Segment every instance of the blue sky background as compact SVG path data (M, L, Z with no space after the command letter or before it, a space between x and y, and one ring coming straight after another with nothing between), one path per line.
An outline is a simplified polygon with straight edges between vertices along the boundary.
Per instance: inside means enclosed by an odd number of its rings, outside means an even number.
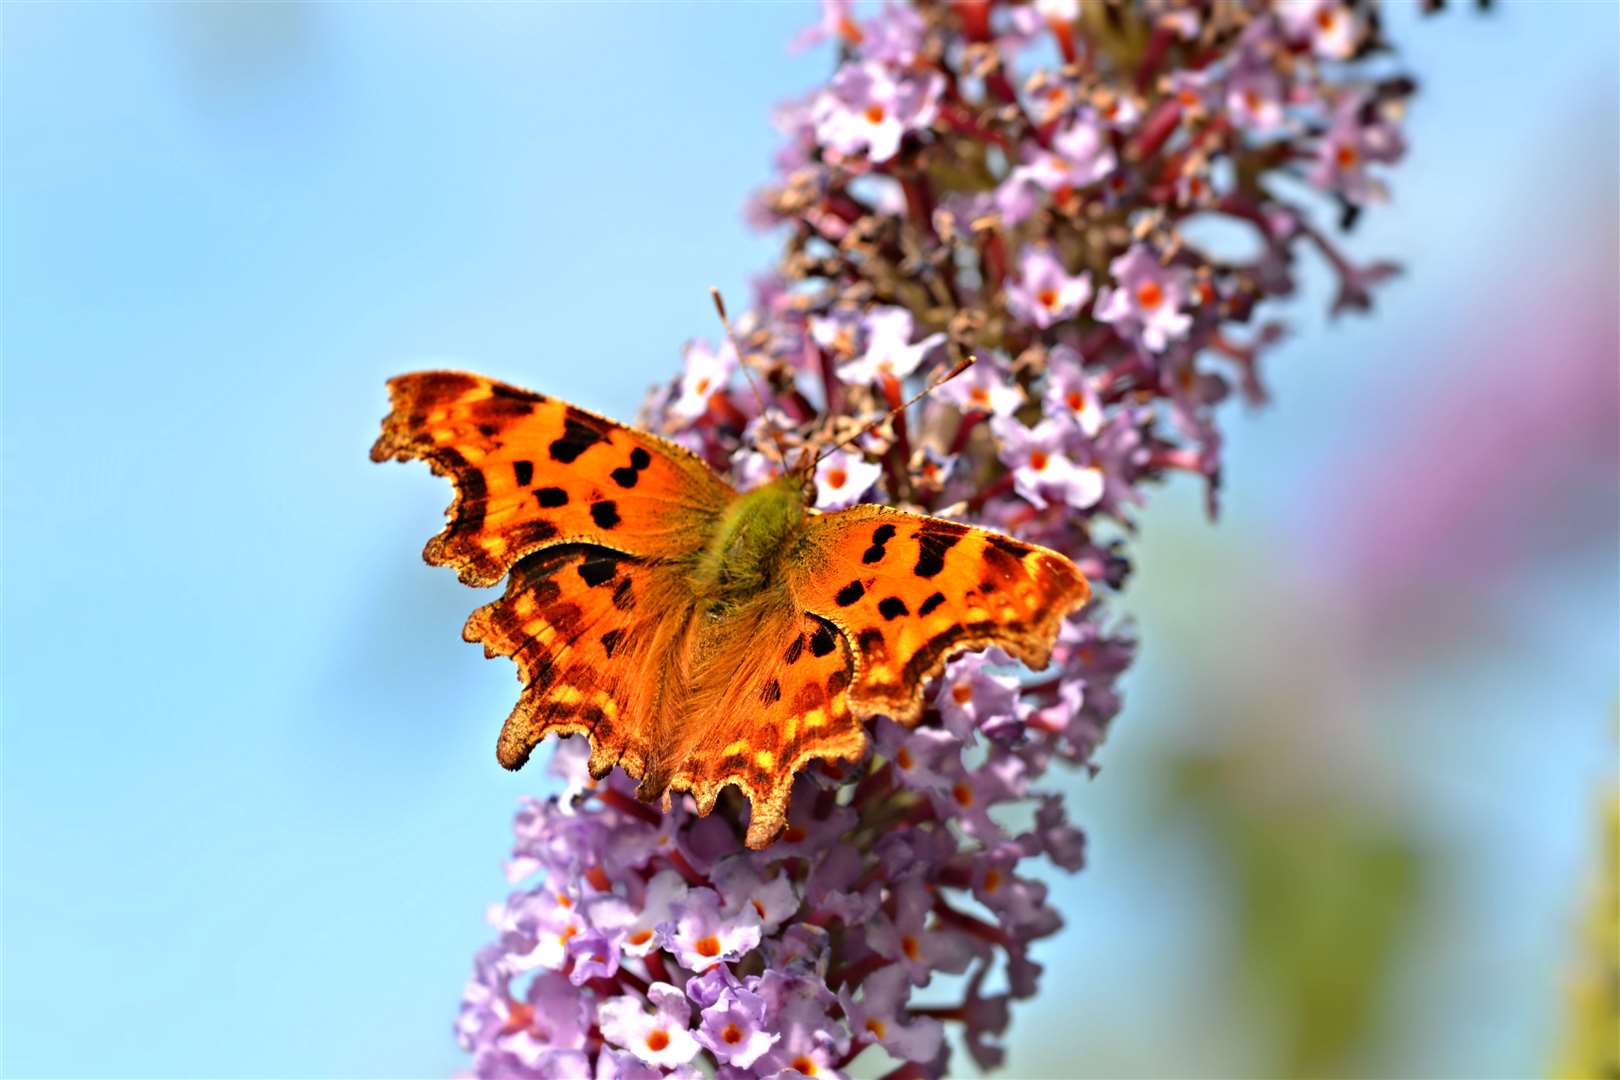
M500 875L512 805L541 779L496 768L492 740L516 690L510 671L458 640L477 595L417 557L449 496L428 472L367 462L389 374L430 364L468 365L628 419L648 384L675 371L682 340L714 332L707 285L740 299L777 246L741 223L739 205L770 167L769 105L816 83L828 57L784 50L815 9L788 4L488 5L7 5L0 45L0 289L4 369L3 1062L8 1075L435 1076L460 1064L448 1027ZM1257 1037L1220 1007L1220 872L1194 834L1160 825L1147 777L1185 746L1283 745L1274 775L1322 768L1332 786L1398 814L1436 855L1442 886L1402 965L1370 1069L1476 1075L1537 1072L1551 1053L1602 788L1614 773L1617 619L1615 439L1616 5L1561 2L1390 21L1423 84L1393 206L1369 214L1351 249L1408 263L1373 319L1322 320L1328 281L1317 273L1274 367L1278 407L1233 421L1224 519L1207 526L1194 484L1173 485L1150 512L1129 609L1147 645L1098 779L1073 789L1093 841L1092 867L1058 887L1072 928L1047 946L1048 992L1015 1021L1013 1073L1214 1072L1255 1066ZM1205 720L1213 699L1287 701L1279 729Z

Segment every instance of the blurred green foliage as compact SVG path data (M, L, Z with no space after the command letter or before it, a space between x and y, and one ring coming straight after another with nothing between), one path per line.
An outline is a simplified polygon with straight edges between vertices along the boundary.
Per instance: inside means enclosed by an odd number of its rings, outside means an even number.
M1173 769L1173 805L1204 832L1207 848L1224 867L1232 897L1229 968L1232 983L1257 1032L1268 1033L1261 1050L1271 1056L1267 1071L1290 1076L1330 1076L1356 1072L1366 1048L1377 1045L1380 1022L1403 940L1414 931L1428 880L1423 854L1406 829L1382 819L1366 804L1290 792L1280 796L1254 775L1252 759L1235 750L1229 758L1190 754L1176 759Z

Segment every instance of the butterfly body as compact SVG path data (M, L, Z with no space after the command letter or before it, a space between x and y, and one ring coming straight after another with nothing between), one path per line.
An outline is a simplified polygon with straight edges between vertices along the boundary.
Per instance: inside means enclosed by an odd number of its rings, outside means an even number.
M806 518L806 506L802 483L791 473L739 495L713 527L712 538L706 543L692 572L693 586L712 599L711 608L723 609L764 589L785 584L783 564L795 542L801 539Z
M1037 669L1045 665L1062 618L1088 598L1086 581L1065 556L982 529L871 504L823 514L810 507L804 478L790 474L740 493L694 455L674 444L544 396L460 372L423 372L390 380L393 408L371 453L374 460L423 458L456 484L447 527L424 550L428 562L453 566L468 585L507 584L503 595L469 617L463 637L515 662L523 690L497 741L498 761L519 768L545 734L585 734L592 743L590 769L598 777L618 764L640 780L641 798L687 790L706 814L724 787L735 784L753 804L747 842L760 848L781 830L793 777L813 760L854 760L866 749L863 719L882 714L908 724L920 717L924 687L954 652L996 644Z

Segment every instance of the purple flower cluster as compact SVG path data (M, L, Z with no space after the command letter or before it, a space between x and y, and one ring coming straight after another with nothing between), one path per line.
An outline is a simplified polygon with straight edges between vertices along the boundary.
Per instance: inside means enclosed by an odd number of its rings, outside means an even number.
M1363 58L1387 50L1375 9L1338 0L1231 3L886 3L865 13L834 0L801 42L835 41L840 63L824 88L778 111L786 139L776 180L753 200L752 218L787 232L786 252L724 344L690 343L681 377L651 395L642 422L697 452L741 487L759 483L781 467L763 448L851 444L820 460L814 481L822 510L873 500L982 523L1069 553L1102 593L1120 589L1130 568L1121 548L1148 487L1177 471L1202 477L1213 499L1222 458L1215 408L1233 392L1263 401L1256 356L1281 335L1277 324L1251 326L1259 303L1292 293L1295 255L1305 246L1322 255L1341 280L1335 309L1364 308L1390 265L1355 268L1313 221L1311 195L1283 198L1289 179L1350 222L1384 191L1377 171L1402 154L1398 122L1410 79L1365 76ZM941 1077L949 1068L948 1023L983 1069L999 1063L1012 1002L1035 994L1041 970L1032 946L1062 924L1027 861L1042 857L1071 872L1083 864L1084 839L1039 780L1055 759L1085 767L1120 704L1116 683L1132 661L1134 642L1102 617L1100 602L1064 625L1050 668L1032 675L995 650L957 657L929 691L931 706L915 729L877 720L865 761L800 776L782 839L758 853L741 846L748 804L729 795L704 819L680 796L666 810L636 801L623 774L590 781L582 742L563 740L552 767L567 781L564 795L523 806L509 873L517 891L492 913L500 937L478 955L456 1030L479 1076L835 1076L889 1057L892 1077ZM1255 238L1245 259L1200 248L1197 221L1233 221ZM978 363L915 406L863 432L930 378L972 354Z

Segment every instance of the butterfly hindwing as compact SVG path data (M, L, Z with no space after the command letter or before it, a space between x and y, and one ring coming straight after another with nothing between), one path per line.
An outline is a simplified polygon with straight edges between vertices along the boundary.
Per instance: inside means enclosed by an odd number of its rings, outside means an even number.
M426 458L436 472L450 475L457 492L446 529L428 543L424 555L430 563L451 565L468 585L493 585L526 553L556 545L588 542L645 558L671 557L691 551L737 493L696 456L671 443L568 404L480 376L455 372L420 372L389 380L392 409L371 452L373 460Z
M1071 561L1058 553L983 529L879 506L863 505L815 517L789 572L791 590L805 610L836 625L853 647L855 670L850 695L853 708L861 716L885 714L904 722L914 721L920 710L923 687L956 652L995 645L1036 669L1045 667L1062 618L1088 600L1090 587Z
M647 756L648 730L640 718L659 705L646 691L661 680L652 659L659 647L661 623L656 573L641 560L596 547L563 546L531 554L513 566L503 597L472 612L463 631L467 641L483 643L487 655L512 657L524 690L501 731L496 756L506 768L519 768L545 734L587 734L593 746L592 771L600 775L622 760L635 773Z
M848 694L854 665L847 643L831 624L790 607L766 602L756 619L746 617L720 640L693 672L694 698L685 737L671 748L672 773L667 784L672 791L691 791L701 813L707 813L724 786L735 783L753 807L746 839L749 847L762 848L783 829L794 777L814 760L849 761L861 758L867 745L864 726L852 710Z

